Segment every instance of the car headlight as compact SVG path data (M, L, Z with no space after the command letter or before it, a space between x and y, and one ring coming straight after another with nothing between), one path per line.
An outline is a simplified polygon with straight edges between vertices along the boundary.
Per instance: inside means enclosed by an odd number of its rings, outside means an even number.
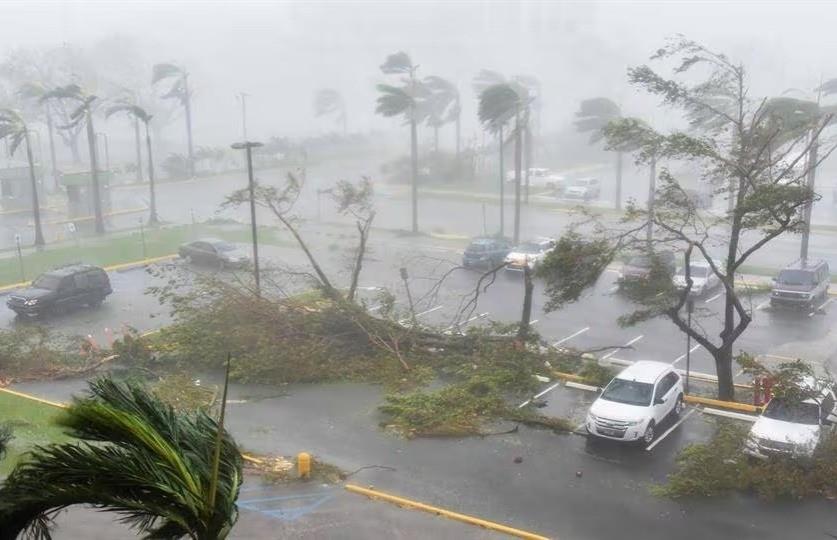
M589 421L596 422L597 420L597 416L592 413L589 413L588 411L587 420Z
M626 424L628 426L636 426L640 424L645 420L643 419L637 419L639 420L631 421L627 421Z
M37 304L38 303L38 299L29 299L31 300L26 300L24 303L24 305L29 306L33 306Z

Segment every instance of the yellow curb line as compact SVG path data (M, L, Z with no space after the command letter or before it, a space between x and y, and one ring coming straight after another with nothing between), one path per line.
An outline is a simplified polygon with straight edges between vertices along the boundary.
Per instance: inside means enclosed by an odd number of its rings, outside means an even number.
M70 219L44 222L44 225L59 225L87 221L91 221L95 219L95 216L83 216ZM133 209L125 209L103 214L103 217L110 217L142 212L147 211L149 208L137 208Z
M28 394L0 387L0 392L9 394L14 396L33 401L53 407L65 409L68 407L66 404L47 400ZM265 460L243 453L241 454L242 458L247 461L257 464L263 464Z
M345 489L354 493L364 495L372 499L378 499L393 503L401 507L419 510L445 517L471 525L477 526L519 538L530 540L548 540L548 537L543 536L482 519L454 512L412 500L381 492L371 488L365 488L351 484L345 484Z
M173 259L179 256L176 254L170 254L161 256L123 263L102 267L106 271L116 271L135 266L141 266L172 259ZM29 285L32 281L26 281L0 287L0 292L14 289Z
M433 238L445 240L467 240L471 238L471 237L464 235L455 234L435 233L431 232L430 235Z
M758 413L761 411L761 407L743 403L724 401L699 396L687 395L684 397L684 401L691 403L707 405L716 407L748 412L753 413Z

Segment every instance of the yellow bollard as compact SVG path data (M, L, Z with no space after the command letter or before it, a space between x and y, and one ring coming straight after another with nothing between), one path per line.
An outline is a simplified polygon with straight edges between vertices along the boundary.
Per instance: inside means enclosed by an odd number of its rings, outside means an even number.
M300 452L297 457L297 463L298 473L301 478L309 478L311 471L311 455L305 452Z

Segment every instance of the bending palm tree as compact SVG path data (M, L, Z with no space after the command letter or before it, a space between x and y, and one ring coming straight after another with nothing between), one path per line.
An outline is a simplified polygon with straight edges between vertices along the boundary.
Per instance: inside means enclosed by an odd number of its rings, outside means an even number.
M80 441L36 448L10 475L0 489L0 540L12 540L25 531L38 538L49 538L50 519L60 510L73 505L86 504L117 514L147 538L177 538L188 536L195 540L219 540L227 537L238 518L236 502L242 480L241 457L234 441L223 428L223 418L218 422L202 411L190 414L177 412L139 386L103 379L90 383L91 396L75 400L56 421Z
M52 179L56 190L59 186L58 181L58 173L55 146L54 137L54 131L51 108L49 103L43 103L44 115L47 128L52 174ZM24 98L38 100L48 91L42 84L32 82L23 84L17 92Z
M334 114L336 113L337 120L341 123L344 134L347 133L347 114L345 102L338 91L331 89L321 89L315 94L314 105L315 116L319 117Z
M480 93L478 114L481 122L490 129L501 126L509 120L514 117L515 165L515 207L513 241L518 244L520 237L521 170L522 164L522 132L528 119L527 111L529 102L528 93L525 87L516 83L502 83L489 86Z
M70 122L67 126L58 126L63 129L72 129L83 122L86 126L93 193L93 206L95 221L95 231L102 235L105 231L102 209L96 149L96 140L92 114L93 107L97 99L96 95L88 95L78 85L72 84L56 88L44 93L39 100L44 103L54 100L71 100L79 103L77 108L69 116Z
M144 109L136 105L128 104L121 104L110 107L106 112L107 119L114 114L124 112L133 118L135 122L142 122L145 127L145 133L148 161L150 196L150 202L149 207L150 212L149 219L149 225L155 226L159 224L157 212L155 184L151 140L149 132L149 125L152 118Z
M404 74L408 75L402 87L380 84L376 87L381 93L377 100L376 113L386 117L391 117L403 115L410 126L411 142L411 173L412 215L412 233L418 233L417 203L418 159L417 126L427 115L425 99L427 92L423 85L416 81L415 74L418 66L414 65L408 55L402 51L389 56L380 68L384 74Z
M622 117L621 111L618 105L610 99L602 97L598 97L582 101L576 115L575 126L579 132L590 132L590 144L601 142L603 135L603 131L607 124ZM616 183L615 208L620 211L622 207L622 186L623 150L616 150Z
M35 174L34 163L29 134L29 129L25 121L19 112L11 109L0 109L0 139L7 140L10 155L14 153L21 143L25 142L29 172L35 234L34 243L36 247L41 248L45 244L42 230L37 183Z
M164 80L174 81L169 91L161 96L164 99L175 99L179 101L184 108L186 121L189 165L191 177L195 177L195 163L192 132L191 109L191 96L188 85L188 73L185 69L175 65L166 63L153 65L152 81L152 85Z
M455 122L456 136L456 158L460 155L461 108L459 91L454 84L447 80L437 76L427 76L422 83L429 92L430 117L428 122L434 129L434 141L435 151L438 152L438 129L446 123Z

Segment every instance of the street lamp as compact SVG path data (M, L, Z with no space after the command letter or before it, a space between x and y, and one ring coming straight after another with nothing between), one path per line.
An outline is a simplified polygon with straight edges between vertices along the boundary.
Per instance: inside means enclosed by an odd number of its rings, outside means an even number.
M254 272L255 284L257 296L260 296L260 280L258 250L258 245L254 188L254 180L252 160L252 149L263 146L260 142L245 141L232 144L230 148L238 150L246 150L250 206L253 250Z
M242 122L243 138L246 142L247 138L246 113L246 98L249 97L249 94L242 92L235 96L241 101L241 110Z

